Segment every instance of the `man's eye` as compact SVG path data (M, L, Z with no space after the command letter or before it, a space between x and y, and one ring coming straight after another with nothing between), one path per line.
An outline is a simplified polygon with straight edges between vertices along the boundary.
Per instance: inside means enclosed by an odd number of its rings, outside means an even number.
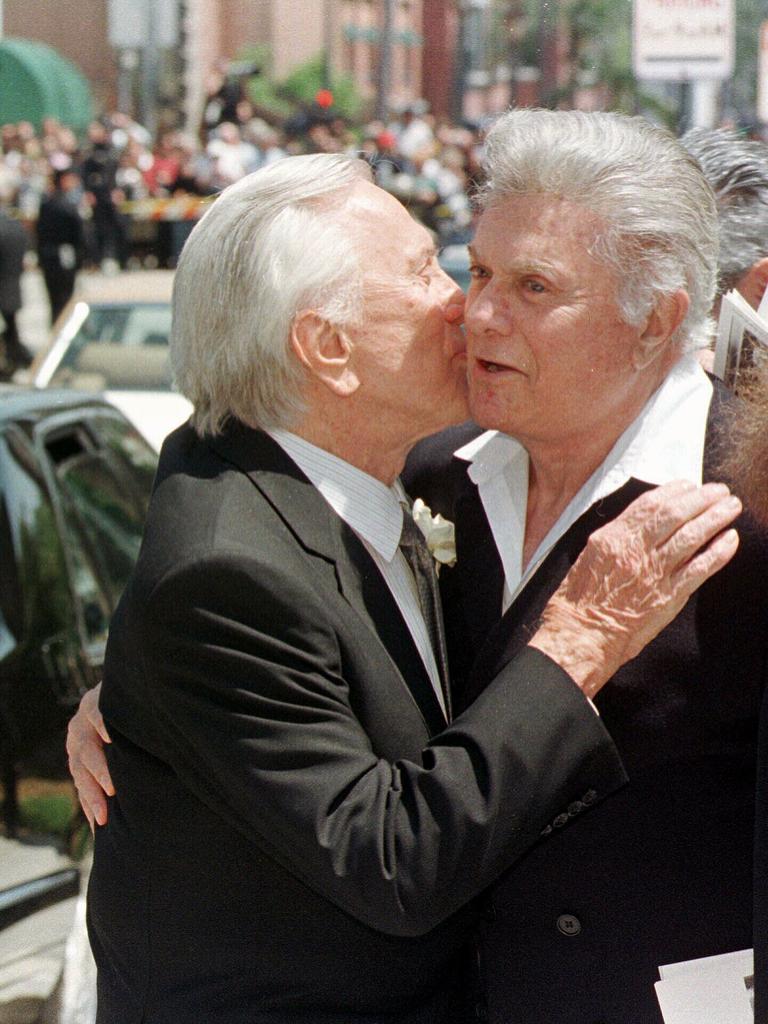
M471 278L478 279L488 277L487 272L484 268L480 266L475 264L471 264L469 268L469 273Z
M524 286L526 289L535 293L543 293L547 290L541 281L534 279L529 279L524 282Z

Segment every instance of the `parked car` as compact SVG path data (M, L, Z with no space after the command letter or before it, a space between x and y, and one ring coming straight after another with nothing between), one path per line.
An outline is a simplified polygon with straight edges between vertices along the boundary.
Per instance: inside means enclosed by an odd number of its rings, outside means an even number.
M84 277L79 290L57 320L49 343L36 358L27 377L37 387L56 387L101 392L129 418L158 451L166 434L188 418L191 408L189 401L172 390L168 343L171 321L171 295L173 275L172 271L136 271L110 278Z
M0 387L0 800L0 1019L7 1020L7 1002L16 999L47 999L60 971L79 886L80 865L71 856L74 839L85 832L65 763L65 727L83 692L100 679L109 621L138 553L157 455L124 415L101 398L73 392Z

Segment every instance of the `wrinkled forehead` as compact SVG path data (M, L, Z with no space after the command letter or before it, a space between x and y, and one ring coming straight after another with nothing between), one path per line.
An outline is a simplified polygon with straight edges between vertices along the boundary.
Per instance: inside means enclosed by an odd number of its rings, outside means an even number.
M476 233L506 233L511 237L523 227L534 225L555 237L564 234L575 234L585 238L592 238L606 228L607 222L600 212L589 206L554 193L534 192L501 198L483 208L478 219Z
M413 218L401 203L391 195L368 182L355 182L339 212L339 218L351 243L357 250L364 276L375 278L397 274L404 275L415 272L436 253L435 242L427 229Z

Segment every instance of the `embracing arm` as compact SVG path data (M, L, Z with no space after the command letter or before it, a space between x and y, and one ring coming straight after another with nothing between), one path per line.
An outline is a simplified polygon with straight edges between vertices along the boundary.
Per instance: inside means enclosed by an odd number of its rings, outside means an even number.
M393 933L416 934L429 929L471 897L533 843L554 813L589 787L603 795L622 782L621 765L602 726L570 679L546 657L529 649L508 665L471 708L411 760L388 761L377 757L352 708L354 682L344 678L343 659L321 605L308 609L304 590L293 593L282 576L270 581L259 574L262 601L254 600L253 575L237 560L220 560L214 565L188 567L168 576L155 591L144 618L151 714L166 743L170 763L193 791L303 881L372 927ZM694 587L728 560L728 544L705 555L695 572L685 568L707 529L714 533L730 521L725 512L702 512L682 549L671 542L674 531L656 508L649 516L654 526L642 542L658 549L651 578L645 584L622 563L614 587L606 586L606 553L625 549L627 536L616 523L604 528L610 542L598 545L604 561L594 565L595 551L585 553L605 602L596 618L585 617L583 606L563 592L554 617L533 640L544 650L570 636L601 635L592 654L588 643L577 660L602 664L589 674L612 672L633 649L635 632L663 627ZM619 617L615 594L624 594L625 619ZM78 752L69 749L76 777Z

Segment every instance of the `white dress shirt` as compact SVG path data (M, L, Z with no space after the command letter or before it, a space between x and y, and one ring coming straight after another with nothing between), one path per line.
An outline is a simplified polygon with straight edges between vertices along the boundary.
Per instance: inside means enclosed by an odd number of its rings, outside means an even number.
M355 533L368 551L390 590L416 645L444 714L446 707L438 668L420 605L414 576L399 547L403 521L403 503L407 502L407 497L399 481L391 487L336 456L287 431L275 430L267 432L299 467L336 513Z
M606 458L573 498L535 551L525 571L522 565L528 490L528 454L521 444L508 435L490 430L455 452L456 456L469 462L468 474L478 490L503 566L505 581L502 612L507 609L563 534L596 502L619 489L632 477L656 486L681 478L700 485L707 416L713 392L711 383L693 355L685 355L674 367L634 421L619 438Z

